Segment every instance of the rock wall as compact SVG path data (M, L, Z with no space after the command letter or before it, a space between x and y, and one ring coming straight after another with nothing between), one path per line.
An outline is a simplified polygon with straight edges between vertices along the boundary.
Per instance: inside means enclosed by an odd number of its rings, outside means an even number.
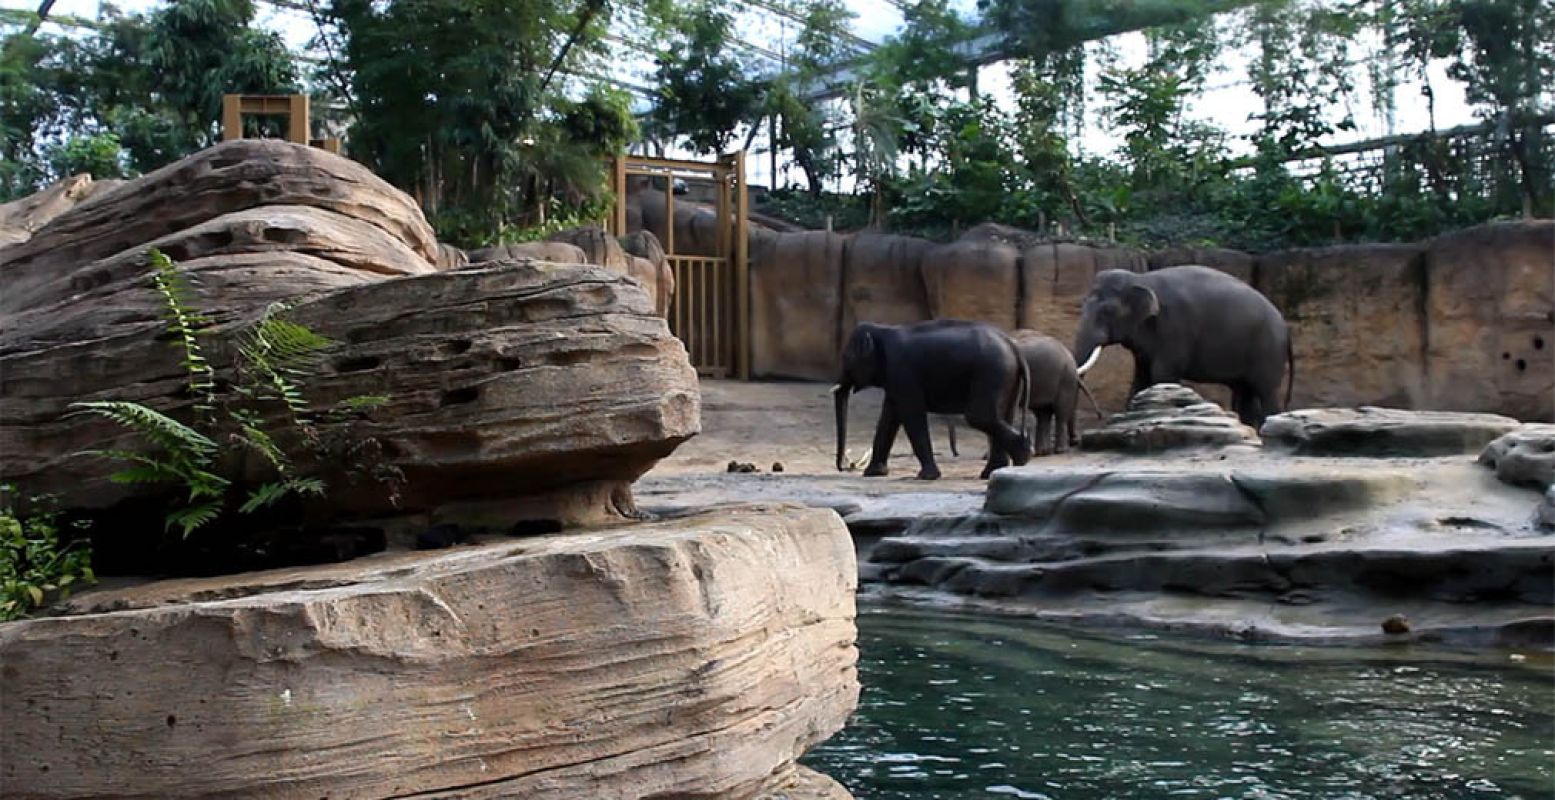
M359 516L441 512L460 502L500 501L524 516L585 523L632 510L628 484L699 429L699 397L694 374L643 283L627 278L630 257L608 236L617 269L511 258L440 271L438 265L459 266L436 241L414 202L355 163L320 150L271 140L240 140L222 144L75 204L19 243L0 251L0 454L0 478L28 492L56 493L70 509L109 509L159 487L130 487L107 480L120 464L78 454L87 449L138 447L138 439L100 418L69 413L71 402L92 399L129 399L171 412L191 406L179 352L166 341L161 298L148 281L147 248L158 247L198 282L198 305L218 326L204 347L219 372L232 364L232 332L278 299L297 303L290 316L338 342L307 386L310 401L326 404L365 393L389 398L365 420L350 423L354 438L372 437L409 480L397 501L380 487L334 492L320 514ZM257 474L257 458L235 454L237 474ZM551 243L549 247L583 253L578 245Z
M1296 356L1295 407L1376 405L1426 409L1493 412L1530 420L1555 419L1555 220L1484 224L1415 244L1307 248L1254 255L1225 250L1183 248L1147 253L1128 248L1045 241L1003 226L978 226L954 243L940 244L895 235L760 232L751 236L753 371L757 376L834 380L841 342L856 321L901 322L931 318L971 318L1008 328L1026 326L1070 342L1077 325L1080 305L1095 273L1107 269L1147 270L1199 262L1246 280L1280 307L1293 329ZM1122 408L1132 372L1132 358L1120 348L1109 348L1087 380L1106 409ZM1230 396L1222 387L1199 387L1207 398L1225 404Z
M72 615L1 624L0 785L6 798L402 798L791 798L847 797L835 784L795 768L804 750L840 729L858 702L854 547L842 520L829 510L771 506L725 510L660 524L461 548L435 555L397 554L332 566L160 583L75 598Z

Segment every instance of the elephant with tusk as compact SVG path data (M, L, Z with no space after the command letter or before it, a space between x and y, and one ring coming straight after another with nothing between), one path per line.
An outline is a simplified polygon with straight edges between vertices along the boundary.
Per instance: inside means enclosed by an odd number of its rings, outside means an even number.
M1232 409L1244 423L1258 428L1266 417L1288 406L1294 381L1294 357L1289 327L1276 307L1258 291L1230 275L1202 266L1177 266L1140 274L1117 269L1097 273L1083 304L1073 350L1074 359L1084 359L1077 371L1081 376L1093 367L1103 347L1120 343L1134 356L1134 375L1129 397L1156 383L1192 381L1225 385L1232 390ZM1284 404L1280 401L1279 386L1288 373Z

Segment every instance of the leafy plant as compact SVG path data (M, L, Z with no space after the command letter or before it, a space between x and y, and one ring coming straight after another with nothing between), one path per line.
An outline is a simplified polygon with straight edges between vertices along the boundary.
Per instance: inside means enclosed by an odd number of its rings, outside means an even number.
M164 318L182 357L189 392L195 399L195 422L190 426L140 403L118 400L79 402L72 407L110 420L134 432L156 452L151 454L122 449L86 451L90 455L129 463L109 478L120 484L176 484L188 492L184 502L165 516L166 528L179 528L185 537L221 516L233 500L234 480L222 474L220 439L259 456L274 476L246 490L236 512L249 515L291 496L324 496L327 488L321 477L301 474L282 437L316 456L327 451L319 423L340 422L381 405L387 398L372 396L352 397L323 412L314 410L304 395L303 382L318 366L323 352L334 342L283 316L291 307L283 302L272 303L255 322L238 334L232 386L219 392L214 369L204 354L200 339L210 321L194 307L192 284L164 253L151 249L152 283L165 303ZM275 428L269 419L281 415L285 424ZM391 484L402 475L378 473Z
M82 541L62 542L59 529L59 514L52 498L41 496L31 498L31 509L19 509L15 503L16 491L12 485L0 485L0 621L14 620L45 604L51 593L66 598L74 586L96 581L90 564L91 554L89 545Z

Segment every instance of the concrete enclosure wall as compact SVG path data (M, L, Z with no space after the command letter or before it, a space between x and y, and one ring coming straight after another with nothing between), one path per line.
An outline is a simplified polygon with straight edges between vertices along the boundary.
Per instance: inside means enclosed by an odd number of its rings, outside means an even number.
M1177 249L1147 253L1127 248L1006 239L972 234L948 245L888 234L754 233L751 250L754 375L833 381L841 342L858 321L897 323L933 318L978 319L1006 328L1029 327L1072 342L1082 301L1096 272L1107 269L1142 271L1189 263L1202 263L1246 280L1280 307L1292 327L1296 357L1295 407L1377 405L1407 408L1494 412L1532 420L1555 419L1555 220L1487 224L1415 244L1361 245L1289 250L1257 255L1217 249ZM1122 348L1109 348L1087 381L1105 408L1116 409L1125 401L1133 360ZM1225 404L1230 393L1213 386L1206 394Z

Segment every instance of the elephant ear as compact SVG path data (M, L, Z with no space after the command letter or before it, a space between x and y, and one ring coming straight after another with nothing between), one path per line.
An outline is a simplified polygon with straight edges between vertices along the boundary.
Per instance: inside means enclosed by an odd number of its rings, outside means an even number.
M1153 290L1145 286L1136 284L1128 288L1125 298L1134 318L1141 322L1149 320L1159 314L1160 310L1159 300Z

